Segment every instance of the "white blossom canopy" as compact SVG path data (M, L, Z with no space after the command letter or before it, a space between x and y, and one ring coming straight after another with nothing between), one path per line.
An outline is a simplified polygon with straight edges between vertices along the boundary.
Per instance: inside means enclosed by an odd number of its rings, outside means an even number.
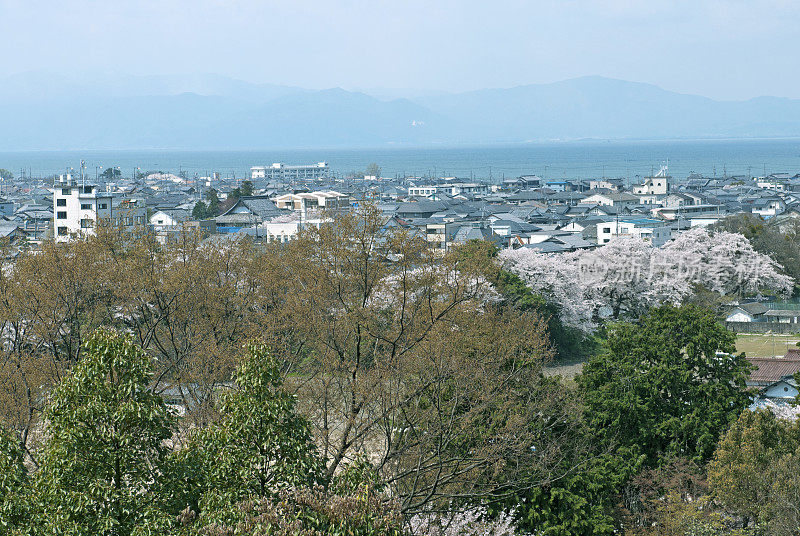
M768 256L755 251L747 239L740 234L720 231L712 233L704 228L694 228L682 233L661 248L654 248L637 238L619 237L596 249L557 254L543 254L531 249L505 250L500 253L500 258L505 267L520 276L533 291L558 307L562 323L588 333L595 329L600 318L604 316L620 317L640 315L650 307L663 303L680 304L699 286L723 295L741 296L772 292L782 295L791 293L793 279L781 273L779 265Z

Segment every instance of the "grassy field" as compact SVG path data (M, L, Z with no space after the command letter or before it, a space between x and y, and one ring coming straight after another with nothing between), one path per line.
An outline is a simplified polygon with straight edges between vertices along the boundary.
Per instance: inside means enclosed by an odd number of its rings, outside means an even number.
M788 348L800 346L800 335L796 334L788 335L759 335L739 334L736 341L737 351L744 352L749 357L764 357L783 356ZM555 375L559 375L567 379L572 379L577 374L581 372L583 363L569 363L565 364L553 364L545 367L544 374L548 376Z
M796 335L745 335L741 334L737 336L737 350L741 352L745 352L748 357L771 357L777 355L784 356L788 347L796 347L800 341L800 336Z

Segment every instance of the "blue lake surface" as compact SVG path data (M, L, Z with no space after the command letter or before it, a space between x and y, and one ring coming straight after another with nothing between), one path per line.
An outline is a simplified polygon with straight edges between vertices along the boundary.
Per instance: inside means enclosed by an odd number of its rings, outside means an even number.
M364 169L371 161L380 164L384 176L450 176L498 180L525 174L536 174L552 179L569 178L622 177L632 180L649 174L668 161L671 174L681 180L693 171L709 176L736 175L759 175L776 172L800 173L800 138L792 139L633 141L579 141L472 147L400 147L349 149L333 148L249 151L174 151L170 150L90 151L46 151L0 152L0 168L6 168L19 175L22 169L32 177L45 177L60 173L70 168L78 169L83 158L90 177L99 168L119 166L126 177L138 166L143 171L159 170L177 173L180 169L203 177L216 170L224 176L246 177L251 166L283 162L289 164L304 164L328 161L334 173L343 174Z

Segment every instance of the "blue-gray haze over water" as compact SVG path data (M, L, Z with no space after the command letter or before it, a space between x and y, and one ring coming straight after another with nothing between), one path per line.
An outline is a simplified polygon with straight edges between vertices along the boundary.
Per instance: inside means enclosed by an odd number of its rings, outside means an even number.
M790 139L636 141L574 141L503 146L336 149L316 149L245 151L169 151L147 150L125 151L46 151L0 152L0 168L6 168L19 175L23 169L29 177L46 177L61 173L70 168L78 169L83 158L88 177L105 167L120 167L123 176L130 176L137 166L143 171L188 172L190 176L206 176L215 170L225 176L246 177L251 166L283 162L287 164L305 164L327 161L334 172L341 175L364 169L371 161L380 164L384 177L403 176L452 176L467 178L499 180L524 174L537 174L553 179L568 178L625 177L631 180L648 175L668 161L671 175L680 181L693 171L708 176L739 175L761 176L765 173L800 172L800 138Z

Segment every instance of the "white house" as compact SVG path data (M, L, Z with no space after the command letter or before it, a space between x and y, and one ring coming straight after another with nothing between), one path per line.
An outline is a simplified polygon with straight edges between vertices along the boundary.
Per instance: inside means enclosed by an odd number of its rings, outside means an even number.
M753 322L764 319L764 314L768 309L763 303L754 302L748 303L740 304L732 308L726 315L726 322Z
M634 194L653 195L664 195L668 193L669 189L668 176L655 176L653 177L646 177L641 185L634 185L633 190Z
M773 217L785 211L786 205L782 199L775 197L777 198L771 198L759 199L755 201L751 209L751 213L758 214L765 218Z
M191 214L187 210L177 209L164 209L156 211L150 218L149 223L157 231L177 226L191 218Z
M282 216L275 218L271 221L255 226L250 232L259 238L262 238L269 243L273 242L284 243L294 240L302 229L307 229L311 227L319 228L325 219L316 214L312 214L295 212L287 216Z
M607 243L614 237L619 236L633 236L650 243L655 247L659 247L671 239L671 229L665 225L663 221L646 218L626 218L622 219L600 222L596 223L597 233L597 243L600 245Z
M587 204L591 204L609 206L621 207L639 204L639 198L638 197L625 192L616 192L612 193L597 193L584 198L580 203Z
M617 181L604 178L600 179L589 179L589 190L605 189L617 191L619 189L619 185L618 181Z

